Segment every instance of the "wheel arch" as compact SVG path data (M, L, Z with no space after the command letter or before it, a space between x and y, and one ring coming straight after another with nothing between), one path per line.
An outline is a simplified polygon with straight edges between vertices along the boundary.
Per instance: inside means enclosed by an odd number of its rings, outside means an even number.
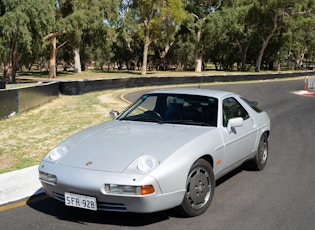
M198 159L203 159L207 161L211 166L213 169L213 159L211 155L204 155Z
M267 130L262 131L260 135L259 137L258 135L258 140L257 140L259 144L259 142L260 138L265 135L266 135L266 139L268 140L270 135L270 130L267 129Z

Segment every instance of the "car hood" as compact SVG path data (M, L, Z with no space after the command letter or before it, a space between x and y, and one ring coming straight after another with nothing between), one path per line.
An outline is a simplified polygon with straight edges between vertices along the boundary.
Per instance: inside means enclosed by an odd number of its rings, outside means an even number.
M129 121L110 121L84 130L68 138L62 145L66 145L70 147L69 151L63 158L59 160L58 164L71 167L84 168L112 172L123 172L123 170L141 155L153 155L162 161L173 152L177 150L200 135L212 129L211 127L206 127L182 125L163 124Z

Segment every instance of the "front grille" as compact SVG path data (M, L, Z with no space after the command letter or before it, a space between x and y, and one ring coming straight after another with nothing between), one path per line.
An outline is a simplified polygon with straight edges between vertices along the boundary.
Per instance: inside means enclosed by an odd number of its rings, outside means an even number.
M107 211L123 212L127 212L125 205L121 204L108 203L98 202L97 201L98 210ZM64 203L65 202L65 198L63 194L55 193L53 193L53 196L55 199Z
M104 203L98 202L98 208L99 210L108 211L125 212L127 212L127 210L125 206L126 205L120 204Z
M54 198L64 203L65 202L65 198L64 195L56 193L53 193Z

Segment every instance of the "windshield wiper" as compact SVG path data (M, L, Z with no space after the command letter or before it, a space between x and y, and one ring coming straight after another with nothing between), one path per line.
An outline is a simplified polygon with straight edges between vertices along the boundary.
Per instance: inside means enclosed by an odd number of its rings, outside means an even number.
M150 122L160 122L160 120L152 118L146 117L136 117L138 118L127 119L131 121L135 121Z
M163 124L167 123L174 124L179 124L190 125L205 126L211 126L211 124L199 121L187 120L165 120L163 121L159 121L159 124Z

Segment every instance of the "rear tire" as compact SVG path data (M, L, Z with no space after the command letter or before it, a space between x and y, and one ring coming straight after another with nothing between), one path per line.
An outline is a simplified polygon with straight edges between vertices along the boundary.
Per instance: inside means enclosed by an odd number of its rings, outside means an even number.
M252 160L251 162L254 169L258 171L263 170L267 162L268 156L268 137L266 133L265 133L261 136L260 141L258 147L257 152L255 156Z
M213 171L211 165L207 161L203 159L199 159L194 163L189 172L186 185L186 192L183 200L181 204L177 209L178 212L184 216L191 217L203 214L209 206L212 200L214 192L215 182Z

